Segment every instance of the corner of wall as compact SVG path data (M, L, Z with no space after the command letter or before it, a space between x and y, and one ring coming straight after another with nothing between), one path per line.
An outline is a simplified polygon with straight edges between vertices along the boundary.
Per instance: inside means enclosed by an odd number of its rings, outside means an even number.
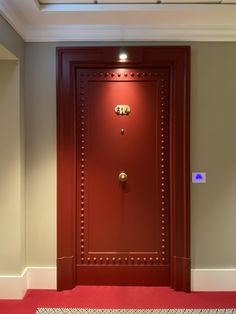
M0 299L22 299L24 296L27 289L27 273L26 268L20 276L0 276Z
M26 267L21 275L17 276L0 276L0 299L22 299L26 293L27 289L56 289L56 267Z

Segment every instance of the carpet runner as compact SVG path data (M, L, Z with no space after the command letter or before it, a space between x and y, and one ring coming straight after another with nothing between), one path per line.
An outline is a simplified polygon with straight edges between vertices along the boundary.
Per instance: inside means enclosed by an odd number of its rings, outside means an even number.
M84 309L50 308L41 308L37 309L36 314L236 314L236 309Z

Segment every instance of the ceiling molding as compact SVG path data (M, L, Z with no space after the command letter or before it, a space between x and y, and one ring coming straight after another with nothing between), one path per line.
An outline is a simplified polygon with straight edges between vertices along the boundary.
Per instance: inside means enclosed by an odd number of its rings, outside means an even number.
M13 28L23 39L25 39L26 31L26 26L24 22L20 16L18 15L8 1L0 1L0 13Z
M41 11L48 12L63 12L61 11L70 12L77 12L75 11L82 12L112 12L117 11L121 12L126 11L143 11L158 10L161 8L161 4L143 4L145 3L139 4L118 4L111 4L103 3L101 4L69 4L71 5L65 4L53 4L55 5L45 4L39 5Z
M36 41L43 42L66 41L236 41L236 25L232 27L228 27L216 26L212 27L206 26L200 26L185 25L183 28L177 25L167 26L151 25L153 26L134 25L130 26L118 25L73 25L68 26L63 25L61 26L52 26L32 28L27 31L26 36L26 41L32 42Z
M91 13L91 5L82 5L82 12L77 10L68 9L69 11L62 12L57 5L52 5L55 11L49 11L39 5L37 0L0 0L0 13L22 37L26 42L45 42L68 41L236 41L236 5L230 4L156 4L119 5L99 4L93 6L100 7L99 11L93 10ZM236 0L221 0L227 2ZM175 1L173 0L161 0L164 1ZM69 8L73 8L72 4Z

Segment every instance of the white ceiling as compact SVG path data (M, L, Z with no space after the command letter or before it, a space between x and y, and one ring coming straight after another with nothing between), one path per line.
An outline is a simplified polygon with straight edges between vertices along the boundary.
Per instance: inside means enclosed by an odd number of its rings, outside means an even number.
M236 41L236 0L158 0L110 0L39 0L43 4L39 4L38 0L0 0L0 12L6 19L24 39L26 41L154 41L165 40L188 41ZM44 4L50 2L54 4Z

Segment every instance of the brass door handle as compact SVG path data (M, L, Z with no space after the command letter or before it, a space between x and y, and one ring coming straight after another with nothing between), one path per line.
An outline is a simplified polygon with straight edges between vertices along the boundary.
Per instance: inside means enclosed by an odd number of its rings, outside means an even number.
M128 178L127 174L126 173L122 171L119 175L118 177L120 182L126 182Z

